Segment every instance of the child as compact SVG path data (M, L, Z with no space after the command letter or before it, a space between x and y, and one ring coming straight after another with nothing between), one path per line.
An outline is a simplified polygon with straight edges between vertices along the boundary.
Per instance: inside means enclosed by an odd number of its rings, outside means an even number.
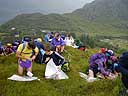
M47 64L50 59L52 58L54 63L55 63L56 66L62 65L66 62L65 61L64 57L59 54L59 53L52 51L51 52L50 46L48 46L44 49L45 51L45 53L43 57L43 63Z
M26 42L22 44L20 44L18 48L16 53L16 57L20 58L19 59L19 60L18 64L19 62L18 69L18 73L19 75L23 75L23 69L26 69L28 73L32 72L32 61L34 61L37 55L39 50L38 49L35 45L33 41L29 41L31 42ZM33 52L34 49L34 55L32 54Z
M45 78L50 79L68 79L68 77L61 69L61 65L64 65L66 63L64 57L59 54L59 53L52 51L51 50L49 46L48 45L45 49L45 53L43 57L43 63L47 64L45 74Z

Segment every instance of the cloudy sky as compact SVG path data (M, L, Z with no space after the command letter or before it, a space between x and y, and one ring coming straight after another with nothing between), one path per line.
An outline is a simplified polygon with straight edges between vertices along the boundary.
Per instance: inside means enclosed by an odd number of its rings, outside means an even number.
M24 13L31 13L38 12L46 14L49 13L68 13L74 11L76 9L83 7L86 3L90 3L91 1L95 1L93 0L0 0L0 23L2 23L14 17L19 14Z

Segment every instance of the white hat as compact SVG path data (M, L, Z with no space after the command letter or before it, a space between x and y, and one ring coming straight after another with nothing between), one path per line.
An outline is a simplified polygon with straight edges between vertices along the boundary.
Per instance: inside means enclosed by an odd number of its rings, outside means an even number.
M114 53L113 50L108 50L108 52L112 55Z

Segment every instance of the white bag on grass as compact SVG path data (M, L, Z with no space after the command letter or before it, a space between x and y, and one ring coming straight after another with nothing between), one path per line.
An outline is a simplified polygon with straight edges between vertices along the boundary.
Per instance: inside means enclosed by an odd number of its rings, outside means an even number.
M24 76L20 76L15 74L8 78L9 80L20 81L31 81L39 79L36 77L32 77Z
M45 74L45 78L48 79L57 79L55 80L64 79L68 79L68 77L58 66L57 67L53 61L53 59L50 59L46 66Z

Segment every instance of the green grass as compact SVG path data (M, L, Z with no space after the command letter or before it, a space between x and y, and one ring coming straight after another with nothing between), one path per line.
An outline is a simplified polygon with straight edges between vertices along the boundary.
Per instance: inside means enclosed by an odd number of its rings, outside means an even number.
M112 81L110 80L100 80L92 83L88 83L83 79L79 76L78 72L80 71L85 72L88 66L88 60L89 56L95 53L97 51L94 49L90 49L86 52L83 52L77 49L69 48L71 47L66 47L66 49L70 54L70 59L71 59L70 63L70 67L71 71L67 73L69 77L69 79L67 80L47 80L44 78L44 74L46 65L42 65L34 63L33 66L33 74L41 79L40 81L24 82L19 82L7 80L7 78L11 76L12 75L17 73L17 60L14 54L6 57L0 57L0 96L117 96L120 89L122 85L119 77L118 79ZM68 56L66 52L64 52L64 55L67 60Z

